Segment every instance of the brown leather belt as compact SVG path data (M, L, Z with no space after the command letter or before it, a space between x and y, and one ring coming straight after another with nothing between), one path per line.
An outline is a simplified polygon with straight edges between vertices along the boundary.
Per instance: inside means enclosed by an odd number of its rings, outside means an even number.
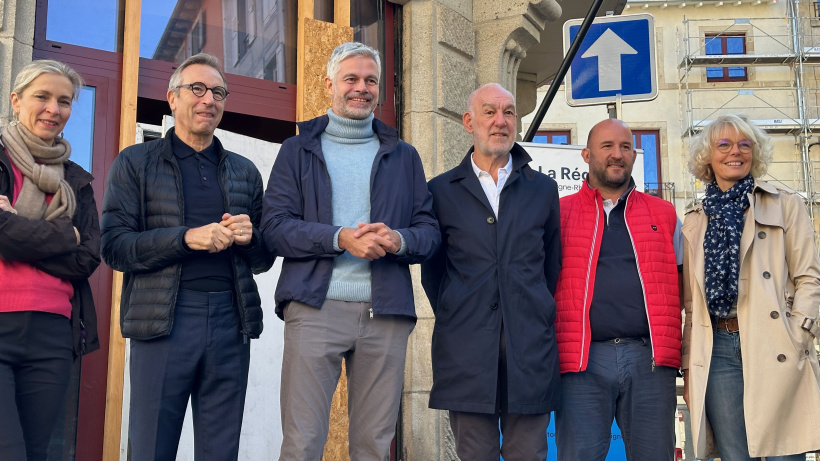
M738 320L736 317L732 318L721 318L714 316L710 316L713 328L727 331L728 332L739 332Z

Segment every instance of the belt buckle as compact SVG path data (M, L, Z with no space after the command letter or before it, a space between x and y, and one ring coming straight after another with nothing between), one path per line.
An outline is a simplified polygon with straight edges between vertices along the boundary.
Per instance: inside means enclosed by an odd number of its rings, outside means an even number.
M738 330L730 330L730 318L725 318L714 316L716 320L716 325L715 325L718 331L722 329L728 333L733 333L737 331Z

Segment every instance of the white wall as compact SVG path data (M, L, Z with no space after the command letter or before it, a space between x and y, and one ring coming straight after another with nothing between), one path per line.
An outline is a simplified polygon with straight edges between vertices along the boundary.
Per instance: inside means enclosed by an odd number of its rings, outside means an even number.
M245 413L240 443L239 460L271 460L278 459L282 436L279 401L280 381L284 332L284 323L275 314L274 293L281 269L281 259L277 258L276 262L272 269L263 274L255 276L262 302L264 314L264 330L259 339L251 341L251 357L248 390L246 398ZM253 161L261 174L265 187L280 146L281 145L243 136L217 129L216 135L227 149L240 154ZM188 435L189 452L184 453L181 445L177 460L193 460L193 446L192 435Z

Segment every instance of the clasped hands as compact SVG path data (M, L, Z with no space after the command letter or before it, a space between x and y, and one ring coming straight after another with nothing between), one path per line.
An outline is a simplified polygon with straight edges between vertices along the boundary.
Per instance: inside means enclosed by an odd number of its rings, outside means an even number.
M232 215L226 212L222 217L222 221L218 223L213 223L199 227L190 229L186 232L184 237L186 245L193 250L205 250L211 253L215 253L225 250L233 244L242 245L248 245L251 241L253 233L253 227L248 214Z
M401 238L397 231L391 229L383 223L358 223L358 229L350 228L343 228L339 234L338 240L338 244L340 248L348 252L354 256L371 261L378 259L384 256L388 253L397 253L401 248Z

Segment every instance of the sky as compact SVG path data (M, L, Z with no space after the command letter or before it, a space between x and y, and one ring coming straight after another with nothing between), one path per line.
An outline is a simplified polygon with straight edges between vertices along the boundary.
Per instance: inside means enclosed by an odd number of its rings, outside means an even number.
M74 0L48 0L47 39L87 47L108 51L116 51L118 0L85 0L81 2ZM142 0L142 10L140 40L140 56L150 58L153 53L177 2L166 0Z
M85 0L81 2L74 0L49 0L46 37L49 40L114 52L116 49L118 0ZM84 87L78 101L74 102L71 115L64 131L65 138L72 146L71 159L90 172L91 167L94 120L94 87ZM142 0L142 11L140 41L140 56L151 58L177 2L166 0Z

